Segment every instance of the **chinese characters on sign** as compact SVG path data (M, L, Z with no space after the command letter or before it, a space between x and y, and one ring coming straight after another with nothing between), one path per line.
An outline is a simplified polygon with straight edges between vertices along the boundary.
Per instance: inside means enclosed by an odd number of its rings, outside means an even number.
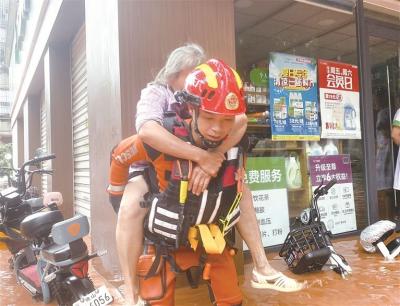
M248 184L257 183L264 183L279 182L281 181L281 177L282 175L280 170L278 169L271 169L273 170L266 169L263 169L259 170L252 170L248 171L248 173L246 177L246 181Z
M324 185L334 178L338 181L329 191L327 195L319 198L318 204L322 220L330 231L335 234L356 230L356 220L354 200L350 155L344 155L316 156L310 156L309 160L311 180L313 191L323 182Z
M317 81L316 70L316 63L315 59L279 53L270 53L269 75L270 99L271 129L273 140L319 140L320 130L318 119Z
M288 206L285 171L285 161L283 157L248 157L246 164L246 174L245 181L248 185L252 193L253 204L258 222L264 247L283 243L289 230L289 221ZM244 243L244 249L248 249L246 245Z
M357 66L332 61L318 60L318 67L320 96L321 112L322 138L361 139L360 117L359 94L358 70Z

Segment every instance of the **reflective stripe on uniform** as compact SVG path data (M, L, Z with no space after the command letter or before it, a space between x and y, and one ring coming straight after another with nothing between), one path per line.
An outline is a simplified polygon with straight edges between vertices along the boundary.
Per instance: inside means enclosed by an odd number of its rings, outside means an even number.
M179 218L179 217L178 213L172 212L160 207L157 207L157 213L161 214L162 215L166 216L170 218L178 220Z
M227 160L233 160L238 158L239 147L238 149L238 147L234 147L230 149L227 152Z
M216 201L215 207L213 212L210 218L207 223L209 223L213 222L214 218L215 218L221 203L221 200L222 192L223 191L219 192L218 197Z
M204 213L205 208L206 206L208 195L208 191L207 189L203 191L202 198L200 207L198 216L195 225L196 223L196 225L201 223Z
M158 198L155 197L153 200L149 216L148 227L149 231L152 232L153 232L153 227L152 227L155 214L156 204L158 202Z
M125 189L125 185L122 186L112 185L110 183L107 189L108 192L113 193L123 193L123 192Z
M158 229L156 228L152 229L154 230L154 232L159 234L165 237L173 239L176 239L176 235L174 234L169 233Z
M175 230L177 229L177 225L173 224L157 219L155 219L154 222L155 224L165 228Z

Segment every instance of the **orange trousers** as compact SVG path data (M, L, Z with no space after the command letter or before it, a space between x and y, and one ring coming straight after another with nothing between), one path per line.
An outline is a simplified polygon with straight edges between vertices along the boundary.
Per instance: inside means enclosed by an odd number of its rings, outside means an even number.
M205 263L210 265L209 278L209 285L214 296L216 305L221 306L225 306L240 305L242 301L242 294L239 287L236 271L232 255L231 256L226 248L223 253L219 255L214 255L208 254ZM160 306L174 306L174 301L175 283L176 275L171 269L170 263L166 261L160 272L155 276L146 279L144 278L149 270L154 257L154 251L150 251L147 255L142 255L139 260L138 267L138 273L140 284L140 294L141 298L151 305ZM189 248L181 248L171 254L179 268L184 271L192 267L199 266L199 260L201 253L200 248L195 252ZM165 281L162 281L163 277Z

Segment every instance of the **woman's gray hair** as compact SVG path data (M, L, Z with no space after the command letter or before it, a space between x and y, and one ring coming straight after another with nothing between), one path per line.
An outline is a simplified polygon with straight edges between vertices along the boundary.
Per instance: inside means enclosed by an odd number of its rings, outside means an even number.
M166 85L171 78L176 76L183 70L190 68L194 68L205 61L206 56L204 51L202 47L194 43L190 43L175 49L170 54L164 67L160 70L152 83Z

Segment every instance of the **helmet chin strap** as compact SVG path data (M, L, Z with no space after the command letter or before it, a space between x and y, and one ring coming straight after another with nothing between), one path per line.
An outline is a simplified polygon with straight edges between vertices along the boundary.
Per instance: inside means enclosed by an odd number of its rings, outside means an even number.
M194 126L194 131L199 137L201 141L201 146L204 148L209 149L213 149L219 146L223 141L223 140L218 141L214 141L208 140L203 136L199 130L198 125L198 117L199 115L198 108L194 108L195 115ZM193 119L192 122L193 124Z

